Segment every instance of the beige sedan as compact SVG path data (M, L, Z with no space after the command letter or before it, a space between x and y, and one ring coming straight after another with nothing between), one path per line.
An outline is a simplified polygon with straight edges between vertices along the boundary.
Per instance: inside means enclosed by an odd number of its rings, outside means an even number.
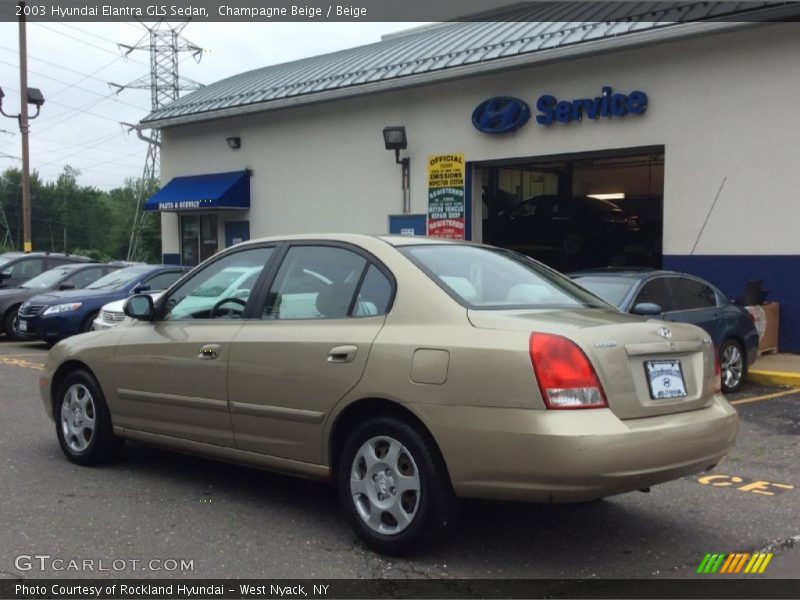
M235 246L198 266L155 302L147 295L131 297L125 308L132 326L74 336L52 348L40 382L41 395L65 455L75 463L90 465L114 459L126 439L335 483L354 531L371 547L385 553L406 552L451 523L458 497L575 503L635 490L713 468L734 444L738 415L721 394L719 371L710 337L698 327L623 314L565 277L523 256L493 247L413 237L328 235L269 238ZM256 273L221 299L219 293L245 269Z

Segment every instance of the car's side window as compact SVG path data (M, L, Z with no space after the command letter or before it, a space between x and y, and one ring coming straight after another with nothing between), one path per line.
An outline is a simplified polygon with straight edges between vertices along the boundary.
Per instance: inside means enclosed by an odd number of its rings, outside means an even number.
M230 254L204 267L175 289L166 300L166 320L240 318L253 291L254 287L274 250L271 246L243 250Z
M100 278L104 274L105 270L101 265L97 267L94 267L82 269L67 279L66 282L72 283L76 289L80 289Z
M672 297L672 293L667 283L667 279L662 277L647 281L642 287L638 293L634 304L645 303L653 303L658 304L661 308L662 312L676 311Z
M66 264L71 264L75 261L70 260L65 257L49 256L48 259L48 268L52 268Z
M184 273L180 271L169 271L160 273L142 282L142 285L146 285L150 286L150 291L160 291L165 290L178 280Z
M355 294L367 263L365 258L354 252L343 248L319 246L294 246L289 249L270 288L262 313L263 319L308 319L343 318L355 313L353 307ZM375 310L370 305L371 301L365 298L363 307L358 310L365 312Z
M692 279L684 278L670 278L669 283L672 290L675 303L675 310L690 310L716 307L717 303L716 299L716 295L710 287Z
M24 258L3 271L4 274L12 278L25 278L29 279L38 275L43 271L44 263L43 258Z
M382 315L387 312L392 295L392 285L388 278L374 265L371 264L368 269L358 293L356 301L353 308L352 316L357 317Z

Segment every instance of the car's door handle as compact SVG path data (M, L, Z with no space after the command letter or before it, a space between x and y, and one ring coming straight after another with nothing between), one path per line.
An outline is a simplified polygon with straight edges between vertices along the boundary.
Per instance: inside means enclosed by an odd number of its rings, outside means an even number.
M216 359L218 356L221 348L219 344L206 344L200 348L200 352L196 358L208 360Z
M358 347L354 345L343 345L332 348L329 352L327 360L328 362L343 363L348 363L353 361L357 355Z

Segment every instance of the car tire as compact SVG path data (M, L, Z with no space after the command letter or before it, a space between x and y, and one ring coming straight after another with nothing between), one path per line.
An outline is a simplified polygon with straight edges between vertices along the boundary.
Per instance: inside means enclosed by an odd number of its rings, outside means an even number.
M401 555L441 538L441 531L452 525L457 511L457 503L446 468L438 450L418 428L396 417L378 417L362 423L351 432L344 445L337 470L337 486L346 518L362 541L373 550L388 555Z
M10 308L4 315L2 321L2 329L8 340L15 341L19 339L19 338L16 332L15 324L17 317L17 315L20 305L17 305Z
M720 346L719 355L722 389L723 393L727 394L738 392L744 381L746 373L746 361L744 352L741 345L737 341L732 339L728 339Z
M59 387L54 405L54 418L58 440L62 450L69 460L80 465L96 465L111 461L118 457L124 445L124 440L114 435L109 411L102 390L93 376L86 370L75 370L68 375Z
M577 256L582 252L584 245L583 237L578 233L571 233L566 235L562 243L562 250L564 255L571 257Z
M95 311L88 316L84 321L81 327L81 333L86 333L92 331L93 325L94 320L98 317L100 311Z

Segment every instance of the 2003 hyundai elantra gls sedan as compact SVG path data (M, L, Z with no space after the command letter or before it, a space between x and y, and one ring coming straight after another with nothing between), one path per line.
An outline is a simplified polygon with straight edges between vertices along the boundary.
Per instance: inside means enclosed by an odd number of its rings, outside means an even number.
M236 246L213 257L178 281L156 303L147 295L132 296L124 306L131 325L80 335L52 348L40 383L45 409L54 418L60 447L71 461L88 466L115 458L126 439L336 483L347 517L358 534L373 549L390 554L407 551L451 522L457 497L574 503L640 489L715 467L734 442L738 416L720 392L719 370L708 334L698 327L624 314L553 270L513 252L487 246L413 237L329 235L261 239ZM209 295L206 305L195 292L222 272L241 273L251 273L226 299Z

